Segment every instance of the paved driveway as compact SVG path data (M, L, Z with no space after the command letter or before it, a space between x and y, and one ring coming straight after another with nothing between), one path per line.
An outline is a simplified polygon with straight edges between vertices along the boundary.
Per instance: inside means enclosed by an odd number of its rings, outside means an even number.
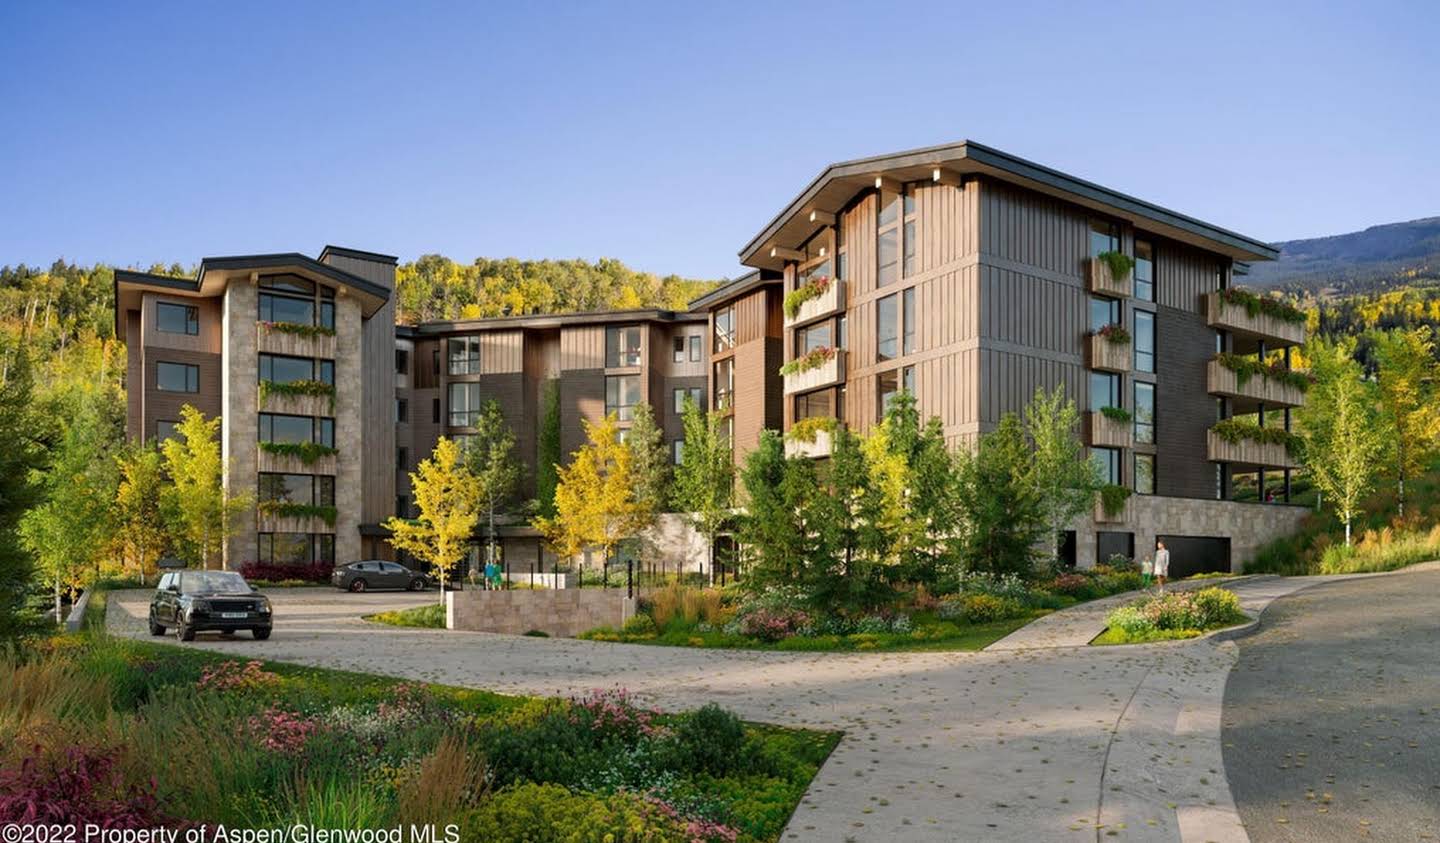
M1268 610L1258 633L1240 642L1240 658L1226 688L1223 729L1225 765L1238 806L1254 841L1436 840L1440 835L1440 570L1329 583L1280 600Z
M820 772L786 833L785 840L1106 841L1114 839L1223 841L1244 839L1226 786L1220 744L1219 704L1236 645L1209 640L1147 647L1054 647L978 653L812 654L703 650L383 627L363 623L354 616L390 605L415 605L416 595L351 595L308 589L272 592L278 629L269 641L207 639L194 645L249 656L528 694L572 694L598 686L624 686L665 708L684 709L715 700L751 720L846 731L845 738ZM117 593L110 598L111 630L144 638L145 593ZM1244 597L1251 608L1309 582L1271 579L1241 582L1262 597Z

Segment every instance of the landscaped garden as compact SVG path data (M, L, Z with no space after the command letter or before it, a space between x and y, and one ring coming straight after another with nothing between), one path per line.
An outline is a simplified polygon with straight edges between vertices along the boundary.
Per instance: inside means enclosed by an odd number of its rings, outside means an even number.
M1115 609L1107 617L1107 629L1091 643L1098 645L1145 643L1157 641L1193 638L1210 631L1246 622L1248 618L1241 609L1238 598L1233 592L1220 588L1211 587L1192 591L1171 591L1147 596Z
M403 682L375 676L231 659L208 653L86 634L45 639L0 659L0 814L128 829L222 823L234 827L388 828L401 823L455 825L460 840L737 841L776 839L839 735L745 724L717 705L674 716L651 710L619 690L599 691L571 700L508 697L462 688Z

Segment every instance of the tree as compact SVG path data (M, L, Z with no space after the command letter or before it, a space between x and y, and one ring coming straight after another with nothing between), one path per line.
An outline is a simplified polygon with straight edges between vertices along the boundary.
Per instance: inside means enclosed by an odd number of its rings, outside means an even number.
M409 476L418 514L416 519L389 518L381 525L391 532L392 547L410 553L434 569L443 596L449 568L464 556L480 517L481 491L478 481L466 466L461 448L453 439L440 437L430 457L422 461Z
M1338 516L1345 526L1345 545L1351 544L1351 522L1360 512L1361 501L1371 489L1384 447L1375 408L1375 386L1363 379L1363 370L1351 356L1355 345L1354 339L1331 343L1315 338L1305 348L1315 382L1305 406L1297 411L1297 425L1304 440L1305 461L1315 486L1333 501Z
M662 432L656 423L650 403L642 402L635 406L632 422L626 442L632 452L632 465L637 501L651 514L665 511L670 501L670 486L671 476L669 456L664 445Z
M1028 477L1033 451L1026 439L1022 422L1014 413L1006 413L995 430L981 436L974 453L960 452L958 491L961 505L968 517L962 545L963 558L968 568L993 573L1028 573L1034 562L1036 545L1043 532L1044 517L1035 487Z
M558 468L562 459L560 426L559 379L549 379L542 388L542 407L537 449L536 486L536 510L543 517L552 517L555 511L555 493L558 482Z
M772 430L763 430L756 448L747 454L741 474L741 482L746 494L746 506L737 520L737 539L746 550L749 563L746 581L762 587L798 582L805 577L809 558L813 550L815 531L804 517L819 488L812 461L808 459L786 459L782 435Z
M1035 491L1036 500L1043 522L1050 528L1050 550L1056 551L1060 534L1072 519L1091 508L1101 481L1095 464L1087 458L1078 435L1079 415L1073 402L1066 397L1063 386L1057 385L1053 391L1037 390L1024 411L1025 430L1035 449L1026 476Z
M239 517L251 508L253 501L248 495L229 494L225 486L227 470L218 438L221 422L218 416L207 420L197 408L187 405L182 408L175 436L164 441L161 446L166 472L172 483L163 490L161 505L170 535L182 556L190 562L209 568L214 557L221 552Z
M714 543L733 515L735 473L729 437L724 427L725 419L720 413L705 413L687 397L682 408L684 435L680 462L675 475L675 501L677 509L685 513L694 527L706 540L709 577L714 580Z
M465 452L466 467L476 480L481 509L487 518L487 561L495 562L496 530L496 515L512 501L523 471L515 453L515 435L505 419L498 402L493 399L485 403L475 423L475 432L467 441Z
M1436 396L1440 372L1434 360L1435 347L1428 326L1409 330L1397 329L1375 335L1374 352L1378 367L1377 375L1380 412L1391 445L1390 457L1397 476L1397 496L1398 514L1403 519L1405 512L1405 480L1420 473L1440 444L1440 399Z
M559 468L559 481L555 496L556 514L551 518L540 518L534 523L561 556L571 557L590 548L600 548L607 569L613 552L620 541L636 533L648 523L642 506L636 498L632 451L618 439L617 421L613 412L598 423L584 422L588 441L573 454L571 464Z
M0 638L12 637L28 626L23 613L24 603L31 584L32 562L21 532L22 519L43 493L37 478L44 463L44 453L35 437L32 415L32 376L29 356L22 344L9 348L0 343L0 356L4 361L4 378L0 380L0 443L0 477L5 478L0 490Z
M133 568L141 585L145 584L147 572L153 569L165 547L168 535L160 503L164 490L163 458L159 450L151 444L128 447L116 460L120 478L115 500L117 545L128 568Z

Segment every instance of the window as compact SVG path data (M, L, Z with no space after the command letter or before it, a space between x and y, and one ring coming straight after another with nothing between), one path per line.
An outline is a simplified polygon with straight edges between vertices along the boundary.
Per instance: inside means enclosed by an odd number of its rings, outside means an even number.
M480 408L480 385L476 383L453 383L448 385L449 393L449 414L448 425L454 427L473 427L478 419Z
M877 326L876 330L877 346L877 359L881 361L895 359L898 351L898 303L895 294L877 300Z
M409 466L409 456L408 447L402 446L398 446L396 450L396 457L397 471L404 472L408 472Z
M1108 251L1119 251L1119 235L1118 226L1107 221L1090 221L1090 256L1094 257Z
M330 534L288 533L258 533L258 551L259 561L272 564L285 564L334 563L334 536Z
M1215 467L1215 482L1214 491L1215 499L1220 500L1224 500L1224 469L1222 464L1216 462Z
M164 362L156 362L156 387L159 391L193 393L198 392L198 365Z
M1121 303L1117 300L1092 296L1089 300L1089 330L1094 334L1110 324L1121 324Z
M627 375L623 376L606 376L606 414L615 413L620 421L630 421L633 417L634 408L640 401L641 386L639 375Z
M733 359L726 359L714 363L714 409L722 411L730 408L734 384L734 374Z
M432 401L432 424L439 424L441 421L441 402L439 398L434 398Z
M903 291L902 296L902 354L909 354L914 352L916 348L916 289L912 287Z
M1134 384L1134 439L1137 444L1155 444L1154 414L1155 410L1155 385L1148 383L1137 381Z
M452 375L479 374L480 370L480 337L476 336L449 338L446 342L447 349L448 373Z
M400 423L404 423L408 422L408 400L403 398L397 398L395 404L395 422Z
M1154 277L1154 246L1150 241L1138 239L1134 240L1135 264L1133 272L1134 284L1134 295L1137 300L1151 302L1155 302Z
M877 374L877 416L882 420L890 405L900 388L899 370L893 369Z
M156 441L163 442L172 438L178 438L179 435L177 431L178 422L173 420L157 420L156 425Z
M621 367L633 367L641 365L641 330L639 326L606 327L606 367L612 368Z
M441 353L438 347L432 350L432 373L438 376L441 372Z
M688 357L690 362L702 362L702 347L703 337L698 334L693 334L688 336Z
M260 441L280 443L301 443L312 442L329 447L334 447L334 422L333 418L261 413L258 419L258 437Z
M397 517L404 518L410 517L409 497L405 495L397 495L395 501L395 513Z
M684 440L674 440L671 447L672 455L672 464L679 465L682 463L683 456Z
M690 401L694 403L697 408L703 408L703 389L699 387L692 387L688 388L675 388L673 391L673 409L676 414L683 413L685 399L688 397Z
M716 312L714 316L714 343L713 348L715 352L721 352L734 347L735 343L735 310L733 305Z
M1155 455L1136 453L1134 457L1134 491L1140 494L1151 495L1155 494Z
M719 436L733 452L734 440L734 418L727 416L721 420L719 427Z
M280 383L291 383L299 381L307 381L316 379L316 361L311 358L264 354L259 354L259 380ZM329 365L331 375L327 383L333 382L333 361L323 361Z
M907 277L913 276L918 269L917 254L917 226L915 188L912 184L905 188L903 203L904 218L903 231L903 253L902 276Z
M395 352L395 369L397 374L403 375L408 373L409 367L409 358L410 354L409 350L397 348Z
M1089 407L1090 412L1098 412L1106 407L1122 407L1119 391L1120 383L1119 376L1113 373L1097 372L1090 372Z
M673 351L672 362L679 363L684 362L685 358L685 346L686 338L682 336L677 336L673 338Z
M882 189L878 194L877 235L877 286L884 286L895 281L899 274L900 243L900 194Z
M192 335L198 335L198 308L194 306L162 302L158 302L156 306L157 329L162 332Z
M810 418L832 418L836 416L835 409L835 400L836 394L833 389L823 389L813 392L807 393L797 396L794 400L794 418L796 422Z
M1112 448L1092 448L1090 455L1091 459L1099 470L1101 482L1106 484L1119 485L1121 481L1120 450Z
M799 357L817 349L833 346L831 323L828 321L794 329L795 356Z
M285 473L259 473L257 495L260 501L287 503L306 505L334 506L334 477L326 475L291 474Z
M1137 371L1151 373L1155 372L1155 315L1151 312L1135 309L1134 314L1134 366Z
M915 366L905 366L902 370L901 386L903 390L913 396L915 393Z
M836 347L840 349L844 349L848 348L847 328L848 320L847 316L842 315L836 318Z

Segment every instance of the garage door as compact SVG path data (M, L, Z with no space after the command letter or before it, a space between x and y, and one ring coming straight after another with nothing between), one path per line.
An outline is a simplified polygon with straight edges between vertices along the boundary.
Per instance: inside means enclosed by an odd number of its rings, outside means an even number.
M1169 574L1171 579L1179 579L1199 573L1230 571L1231 548L1229 538L1183 536L1158 536L1158 541L1163 541L1170 552Z

